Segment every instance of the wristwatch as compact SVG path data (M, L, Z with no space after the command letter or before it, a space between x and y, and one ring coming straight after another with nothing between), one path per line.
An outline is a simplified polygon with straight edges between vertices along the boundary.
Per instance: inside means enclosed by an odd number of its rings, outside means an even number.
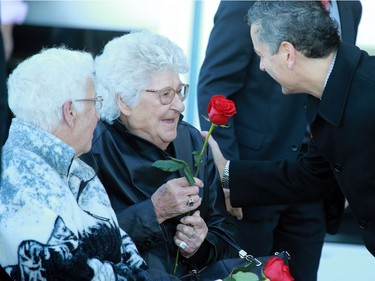
M222 180L222 188L230 189L229 188L229 170L230 160L228 160L224 168L223 172L223 176L221 182Z

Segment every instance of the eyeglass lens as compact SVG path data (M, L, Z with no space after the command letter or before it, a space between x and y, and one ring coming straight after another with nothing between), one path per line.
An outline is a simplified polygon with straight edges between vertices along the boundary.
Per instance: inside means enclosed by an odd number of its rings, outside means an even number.
M184 84L178 91L172 88L166 88L159 91L159 94L162 104L170 104L173 100L176 94L177 94L179 98L183 101L185 100L187 96L187 92L188 86Z

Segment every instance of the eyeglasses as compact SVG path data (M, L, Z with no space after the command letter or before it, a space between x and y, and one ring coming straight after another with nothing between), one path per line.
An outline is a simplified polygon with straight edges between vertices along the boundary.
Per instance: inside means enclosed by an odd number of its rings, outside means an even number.
M95 107L97 110L101 109L103 101L103 100L102 96L96 96L95 98L81 99L77 99L75 100L76 102L91 101L95 103Z
M144 90L147 92L151 92L156 93L159 95L160 100L163 105L167 105L171 103L174 99L175 95L177 94L179 98L183 101L187 98L189 88L189 84L182 84L180 89L176 90L170 87L167 87L160 90L148 89Z

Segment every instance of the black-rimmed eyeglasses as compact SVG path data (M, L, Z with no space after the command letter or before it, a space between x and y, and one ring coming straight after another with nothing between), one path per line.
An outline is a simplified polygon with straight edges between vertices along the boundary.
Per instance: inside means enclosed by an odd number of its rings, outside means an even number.
M101 109L103 101L103 100L102 96L96 96L95 98L79 99L74 100L77 102L91 101L95 103L95 107L97 110Z
M167 87L159 90L149 89L144 90L147 92L152 92L158 94L161 102L163 105L167 105L171 103L174 99L176 93L181 100L182 101L186 100L188 93L189 89L189 85L187 84L182 84L180 88L176 90L170 87Z

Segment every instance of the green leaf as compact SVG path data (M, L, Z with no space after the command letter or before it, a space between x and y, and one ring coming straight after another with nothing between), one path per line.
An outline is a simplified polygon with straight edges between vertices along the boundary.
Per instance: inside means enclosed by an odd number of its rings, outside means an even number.
M185 161L171 157L170 156L170 160L159 160L155 161L152 165L153 166L160 169L164 171L173 172L178 170L182 168L186 178L191 186L196 184L192 175L192 172L189 166Z
M184 164L178 161L172 160L157 160L151 165L164 171L174 172L184 167Z
M203 118L209 122L211 122L209 118L209 117L202 115L201 115Z
M176 158L170 157L169 156L170 159L176 162L180 163L185 166L188 166L188 164L184 161Z
M251 272L247 272L239 271L231 276L232 279L228 279L228 280L239 281L259 281L259 278L257 274ZM225 278L224 281L227 281L227 278Z
M223 280L224 281L257 281L264 280L263 278L259 279L259 276L255 273L251 272L256 265L256 263L252 261L250 263L245 266L236 268L233 269L230 275Z
M231 126L229 124L225 124L223 125L219 125L220 127L224 128L228 128Z
M252 261L249 264L243 267L239 267L232 270L234 271L232 273L240 272L241 271L246 272L250 272L255 266L256 268L256 263Z

